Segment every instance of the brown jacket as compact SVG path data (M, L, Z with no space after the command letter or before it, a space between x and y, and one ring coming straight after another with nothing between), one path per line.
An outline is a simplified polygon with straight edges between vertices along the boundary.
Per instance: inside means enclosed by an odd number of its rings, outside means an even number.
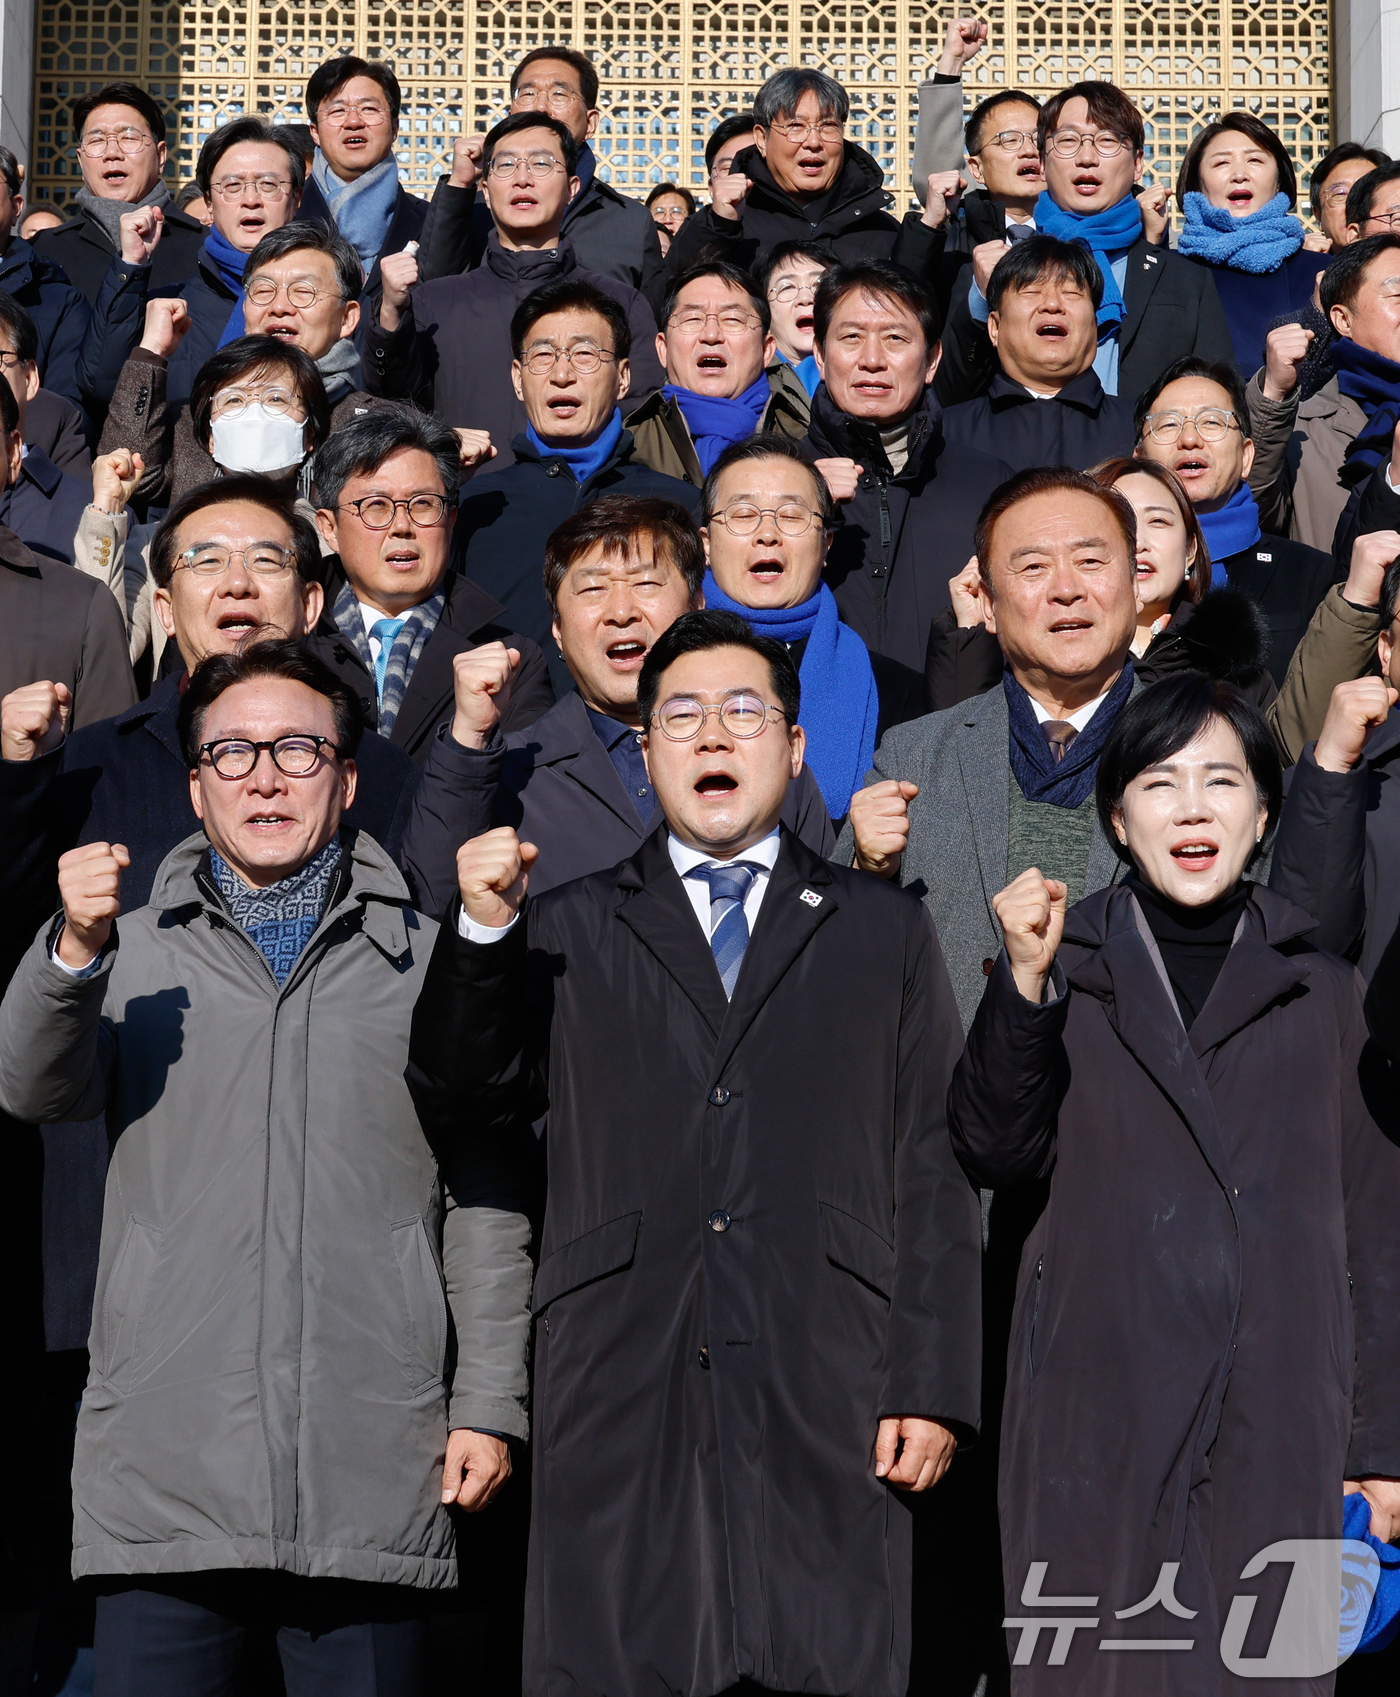
M1288 764L1297 763L1305 746L1319 737L1335 686L1365 674L1375 659L1377 639L1382 628L1378 609L1359 608L1343 599L1342 585L1335 585L1319 605L1291 661L1277 700L1269 712L1270 722Z
M700 488L705 481L687 423L676 400L657 391L623 419L634 440L633 458L657 471ZM759 432L773 431L796 440L806 438L811 404L794 372L779 360L767 369L771 394L759 423Z
M1340 393L1335 378L1300 403L1297 390L1281 403L1264 397L1260 373L1255 373L1246 389L1255 459L1247 481L1258 502L1263 531L1289 537L1331 554L1335 529L1351 492L1337 476L1351 443L1366 425L1366 414L1356 401Z

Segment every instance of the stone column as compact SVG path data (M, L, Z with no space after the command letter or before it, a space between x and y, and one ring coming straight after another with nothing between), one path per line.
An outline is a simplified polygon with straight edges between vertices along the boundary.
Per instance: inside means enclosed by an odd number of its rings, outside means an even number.
M1336 0L1334 24L1334 88L1335 132L1337 141L1352 140L1382 149L1393 156L1400 155L1400 0Z
M36 0L0 0L0 144L10 149L21 162L29 166L31 145Z

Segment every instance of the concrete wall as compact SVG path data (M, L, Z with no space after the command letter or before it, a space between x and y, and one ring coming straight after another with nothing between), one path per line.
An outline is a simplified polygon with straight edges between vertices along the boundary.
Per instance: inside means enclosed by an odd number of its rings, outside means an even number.
M1383 149L1393 156L1400 156L1400 0L1335 0L1334 37L1336 140L1353 140Z
M0 142L28 167L30 156L36 0L0 0Z

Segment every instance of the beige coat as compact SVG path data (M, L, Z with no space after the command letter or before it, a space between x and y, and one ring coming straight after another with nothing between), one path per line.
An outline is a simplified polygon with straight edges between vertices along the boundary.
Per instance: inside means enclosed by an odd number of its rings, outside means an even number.
M1250 421L1256 456L1248 480L1258 503L1264 532L1289 537L1331 554L1334 531L1351 492L1337 477L1352 441L1365 428L1366 414L1356 401L1340 393L1335 378L1301 403L1296 389L1286 401L1277 402L1264 397L1260 372L1246 387Z

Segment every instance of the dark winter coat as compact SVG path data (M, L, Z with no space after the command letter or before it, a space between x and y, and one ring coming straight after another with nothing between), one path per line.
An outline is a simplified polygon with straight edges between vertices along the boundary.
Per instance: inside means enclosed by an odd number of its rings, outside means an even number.
M444 925L415 1018L410 1076L425 1123L488 1128L547 1110L548 1201L535 1288L534 1500L525 1632L528 1697L594 1692L708 1697L745 1677L772 1689L904 1697L910 1632L911 1501L874 1478L871 1450L881 1416L919 1413L967 1435L978 1419L978 1206L948 1147L942 1109L959 1026L933 928L915 902L865 875L829 865L786 832L731 1002L726 1002L708 942L672 863L663 826L624 864L531 901L526 920L497 944L473 945Z
M633 340L631 362L634 395L643 396L661 388L666 379L655 353L656 322L646 298L629 286L582 268L566 237L554 249L541 252L505 250L493 234L483 264L469 273L417 284L395 332L385 331L374 317L365 328L364 376L370 394L412 401L456 426L488 430L498 451L497 470L512 463L512 444L529 422L511 382L510 322L518 306L541 285L564 278L591 283L619 301L628 315Z
M362 298L366 317L374 317L382 294L380 258L402 252L410 241L420 241L429 209L429 203L421 197L411 194L400 183L393 214L381 248L366 278ZM335 223L318 185L308 176L297 213L298 221L316 219L334 228Z
M11 235L0 256L0 291L13 297L31 316L39 339L38 364L41 385L81 405L83 400L79 376L80 359L91 322L91 308L79 290L70 283L60 264L35 252L30 243L17 235Z
M1276 684L1282 686L1292 658L1317 609L1333 582L1345 578L1346 572L1337 573L1331 556L1318 549L1275 535L1262 535L1257 544L1214 563L1224 568L1230 586L1252 599L1269 630L1265 663Z
M807 447L813 459L850 458L864 467L855 496L839 506L840 519L823 574L834 594L843 620L860 634L868 647L916 671L923 669L932 619L949 603L948 581L964 567L973 552L973 534L978 514L992 491L1012 474L1009 464L945 438L937 405L929 391L910 422L908 460L899 475L892 473L875 427L859 423L839 411L822 384L814 397Z
M39 447L31 445L21 464L18 482L0 492L0 524L13 530L36 555L71 566L74 562L74 540L84 511L93 499L91 480L60 471Z
M108 270L117 252L101 224L81 210L65 224L36 232L31 245L37 256L60 267L69 281L94 308ZM173 285L194 273L200 248L208 233L204 226L168 201L163 208L162 234L151 263L151 288L156 292L168 292L164 285Z
M76 402L42 387L25 409L25 442L32 448L39 448L58 469L91 482L92 451L88 444L86 418Z
M691 430L677 398L657 392L635 405L630 397L624 407L624 418L634 443L634 456L657 472L683 481L698 491L705 481ZM768 368L770 394L759 417L758 432L773 432L799 442L806 437L810 422L810 402L789 369L776 364ZM803 398L798 402L794 390Z
M1051 400L1040 399L999 370L987 394L944 409L943 427L946 440L1007 462L1015 471L1053 465L1066 465L1082 470L1108 458L1132 454L1135 441L1132 404L1119 397L1106 395L1092 368L1069 381Z
M524 432L513 440L514 463L479 473L461 488L453 544L453 565L502 605L506 622L538 644L547 657L556 696L572 689L572 680L551 636L552 613L544 592L542 569L544 546L552 531L586 503L606 493L673 500L695 515L699 509L699 489L653 470L636 457L632 434L624 429L612 457L580 487L570 466L557 456L542 455Z
M1253 274L1191 256L1213 279L1229 327L1235 366L1247 380L1265 364L1265 340L1268 332L1279 320L1295 320L1300 311L1312 301L1318 276L1328 265L1332 256L1301 247L1272 272Z
M1363 1096L1361 984L1351 967L1302 940L1311 920L1268 890L1255 887L1216 986L1187 1034L1136 900L1124 886L1090 896L1069 913L1049 1001L1036 1006L1017 991L1004 954L997 961L949 1094L954 1145L974 1182L995 1187L1049 1178L1049 1201L1022 1255L1002 1433L1000 1509L1008 1616L1034 1615L1021 1596L1040 1563L1044 1595L1073 1596L1097 1629L1075 1632L1064 1668L1048 1668L1045 1648L1013 1672L1013 1692L1211 1697L1258 1688L1222 1666L1222 1626L1247 1564L1276 1540L1341 1537L1343 1479L1400 1473L1400 1148L1376 1127ZM1189 1622L1157 1607L1140 1617L1114 1618L1147 1598L1173 1562L1177 1603L1196 1614ZM1100 1639L1190 1639L1191 1651L1101 1654ZM1323 1697L1334 1684L1331 1674L1287 1681L1288 1691Z

